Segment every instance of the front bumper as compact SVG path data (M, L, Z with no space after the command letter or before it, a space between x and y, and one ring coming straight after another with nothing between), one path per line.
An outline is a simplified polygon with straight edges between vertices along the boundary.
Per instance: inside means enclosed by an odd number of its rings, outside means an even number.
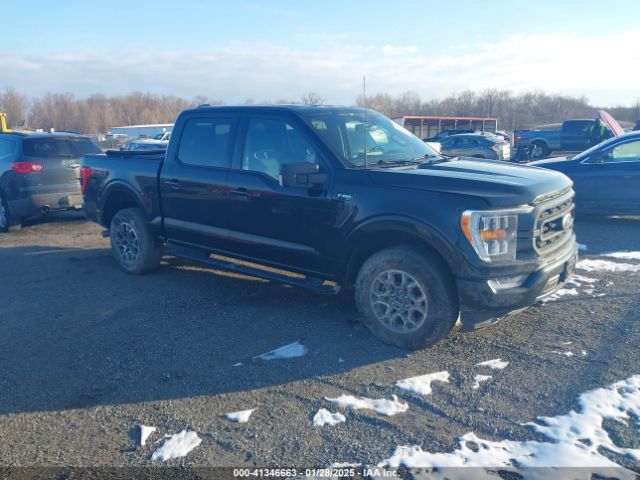
M489 321L493 319L502 317L514 311L520 310L555 292L563 286L574 272L578 254L578 244L573 240L571 247L565 250L561 256L533 271L526 273L526 277L520 285L514 288L496 289L490 284L491 278L473 279L456 279L462 312L461 322L466 325ZM500 276L517 275L523 275L521 269L515 267L513 272L501 269Z

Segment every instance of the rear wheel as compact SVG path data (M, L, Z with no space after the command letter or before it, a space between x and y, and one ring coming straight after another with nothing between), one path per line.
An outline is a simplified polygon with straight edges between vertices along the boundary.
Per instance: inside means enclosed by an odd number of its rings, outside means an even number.
M363 317L363 323L376 337L388 344L407 349L419 349L433 344L446 336L455 325L459 309L451 276L437 260L411 246L388 248L371 256L361 267L356 282L356 302Z
M154 239L149 230L147 223L141 210L137 208L127 208L117 212L112 219L110 227L110 236L113 255L120 268L131 274L143 274L159 267L162 256L162 248L157 246Z
M8 205L6 201L2 195L0 195L0 232L12 232L20 230L22 226L22 219L14 217L9 210Z
M545 143L540 141L532 142L531 149L531 153L530 155L532 159L539 159L544 158L548 156L550 152L548 147Z

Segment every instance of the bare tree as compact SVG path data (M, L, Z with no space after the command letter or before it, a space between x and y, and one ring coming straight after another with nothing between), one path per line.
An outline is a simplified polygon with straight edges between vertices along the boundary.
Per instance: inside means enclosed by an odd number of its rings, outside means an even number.
M326 100L318 94L314 92L311 91L306 94L302 96L301 101L303 104L310 105L320 105L325 104Z
M20 93L14 89L7 86L4 91L0 96L0 111L7 113L7 121L10 126L22 126L26 125L28 109L29 109L29 100L27 96Z
M66 130L92 134L105 133L115 126L140 124L173 123L182 110L203 104L220 105L222 101L201 95L189 100L171 95L158 95L147 92L133 92L126 95L113 97L97 94L81 99L76 99L72 93L48 93L31 101L24 95L11 88L6 88L0 96L0 110L8 112L10 124L17 125L28 116L30 128ZM596 107L590 105L587 98L553 94L536 90L515 95L507 90L487 89L480 92L468 90L443 97L423 99L418 93L410 91L394 96L384 92L356 98L356 104L376 110L392 118L409 115L463 116L497 117L502 128L530 128L538 125L556 123L569 118L590 118L596 114ZM640 100L635 105L612 107L608 109L613 116L621 121L634 122L640 117ZM317 93L309 92L300 99L304 103L317 105L326 102ZM276 99L263 103L299 103L289 99ZM254 104L254 99L246 99L246 104Z

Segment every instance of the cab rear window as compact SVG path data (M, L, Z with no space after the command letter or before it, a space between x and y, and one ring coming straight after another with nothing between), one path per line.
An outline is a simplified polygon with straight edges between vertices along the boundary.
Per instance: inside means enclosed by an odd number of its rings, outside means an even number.
M86 154L100 153L101 151L99 147L89 139L77 138L49 138L45 139L26 139L23 144L22 152L24 156L41 158L54 157L59 156L73 158L79 158Z
M13 154L16 150L16 141L9 139L0 139L0 158L8 157Z

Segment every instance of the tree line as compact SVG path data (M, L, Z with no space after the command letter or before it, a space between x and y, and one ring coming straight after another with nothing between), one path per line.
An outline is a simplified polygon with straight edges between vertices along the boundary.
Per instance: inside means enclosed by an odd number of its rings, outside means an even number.
M357 98L357 105L371 108L393 118L405 115L444 116L465 116L498 118L499 129L506 130L523 129L557 123L574 118L591 118L596 116L599 107L590 104L586 97L574 97L566 95L553 94L538 90L519 94L515 94L508 90L489 89L479 92L469 90L452 94L442 98L424 99L416 92L408 92L395 96L383 93L365 97L361 96ZM621 122L633 122L640 117L640 99L633 107L619 106L605 109Z
M13 88L6 87L0 95L0 111L6 111L9 125L34 129L69 131L91 134L107 133L114 126L162 123L172 123L181 111L201 104L222 105L224 101L200 96L188 99L175 96L136 92L119 96L91 95L85 98L77 98L71 93L47 93L40 97L31 98ZM360 96L355 100L356 105L371 108L393 118L407 115L497 117L501 130L510 130L560 122L570 118L589 118L595 116L598 108L588 103L587 97L574 97L538 91L515 94L508 90L489 89L479 92L469 90L438 98L424 98L413 91L394 96L387 93L379 93L366 97ZM621 106L606 109L619 121L633 122L640 117L640 100L632 107ZM309 92L298 100L280 99L259 103L287 103L324 104L326 99L314 92ZM248 99L243 103L250 104L257 103L252 99Z

